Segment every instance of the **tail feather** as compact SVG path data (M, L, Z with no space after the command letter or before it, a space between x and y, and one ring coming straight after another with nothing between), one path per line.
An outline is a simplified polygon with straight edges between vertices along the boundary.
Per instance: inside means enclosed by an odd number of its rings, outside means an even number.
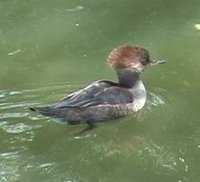
M50 107L29 107L30 110L35 112L39 112L39 113L47 116L51 116L52 114L52 108Z
M30 110L36 112L37 111L36 108L32 107L29 107Z
M29 107L30 110L34 112L37 112L45 116L46 116L58 119L63 122L67 122L71 124L78 124L82 120L80 112L80 109L76 108L78 107L72 108L56 108L53 106L45 107Z

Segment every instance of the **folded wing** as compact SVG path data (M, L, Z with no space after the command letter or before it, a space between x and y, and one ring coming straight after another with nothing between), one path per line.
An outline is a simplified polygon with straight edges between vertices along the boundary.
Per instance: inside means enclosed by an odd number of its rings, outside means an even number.
M117 83L112 82L108 81L98 81L78 91L71 94L63 99L53 107L56 108L61 108L80 107L87 107L96 105L100 105L113 104L111 105L120 104L130 103L133 101L133 97L130 91L129 90L119 87Z

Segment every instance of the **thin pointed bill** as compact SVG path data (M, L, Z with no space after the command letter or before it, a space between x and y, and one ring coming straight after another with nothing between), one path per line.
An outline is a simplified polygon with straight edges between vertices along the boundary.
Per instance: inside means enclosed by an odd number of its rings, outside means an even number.
M158 60L154 60L149 64L152 66L160 64L163 64L167 62L164 60L156 61Z

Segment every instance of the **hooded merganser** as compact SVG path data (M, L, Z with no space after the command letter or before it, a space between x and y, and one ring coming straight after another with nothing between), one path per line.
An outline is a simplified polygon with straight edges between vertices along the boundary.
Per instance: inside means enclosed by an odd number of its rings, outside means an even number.
M69 124L78 124L84 122L88 124L90 128L93 127L95 122L116 119L136 112L142 109L145 104L147 99L147 95L146 90L140 78L140 73L147 67L154 65L161 64L165 63L165 61L160 61L150 60L149 52L145 49L140 47L128 45L123 45L116 48L110 53L108 57L108 61L115 71L120 82L116 83L111 81L104 80L100 80L93 83L80 90L69 95L57 103L51 106L47 107L35 107L29 108L33 111L36 111L43 115L50 117L59 119L60 121L65 122Z

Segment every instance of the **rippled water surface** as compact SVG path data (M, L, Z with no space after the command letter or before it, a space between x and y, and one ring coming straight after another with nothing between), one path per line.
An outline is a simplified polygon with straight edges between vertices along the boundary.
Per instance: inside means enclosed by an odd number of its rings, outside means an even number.
M93 182L114 182L196 182L200 182L200 112L199 90L200 54L199 50L200 40L200 1L196 0L189 1L137 0L113 1L71 0L29 1L13 0L11 1L0 1L0 128L0 182L7 182ZM87 126L83 125L70 126L58 123L50 119L29 111L28 107L52 104L67 94L82 87L95 80L102 79L116 80L115 75L106 62L107 56L110 50L118 44L135 44L143 46L150 51L152 58L167 60L167 64L145 70L142 76L148 91L148 101L144 109L135 115L111 122L101 123L93 130L76 138L74 134Z

